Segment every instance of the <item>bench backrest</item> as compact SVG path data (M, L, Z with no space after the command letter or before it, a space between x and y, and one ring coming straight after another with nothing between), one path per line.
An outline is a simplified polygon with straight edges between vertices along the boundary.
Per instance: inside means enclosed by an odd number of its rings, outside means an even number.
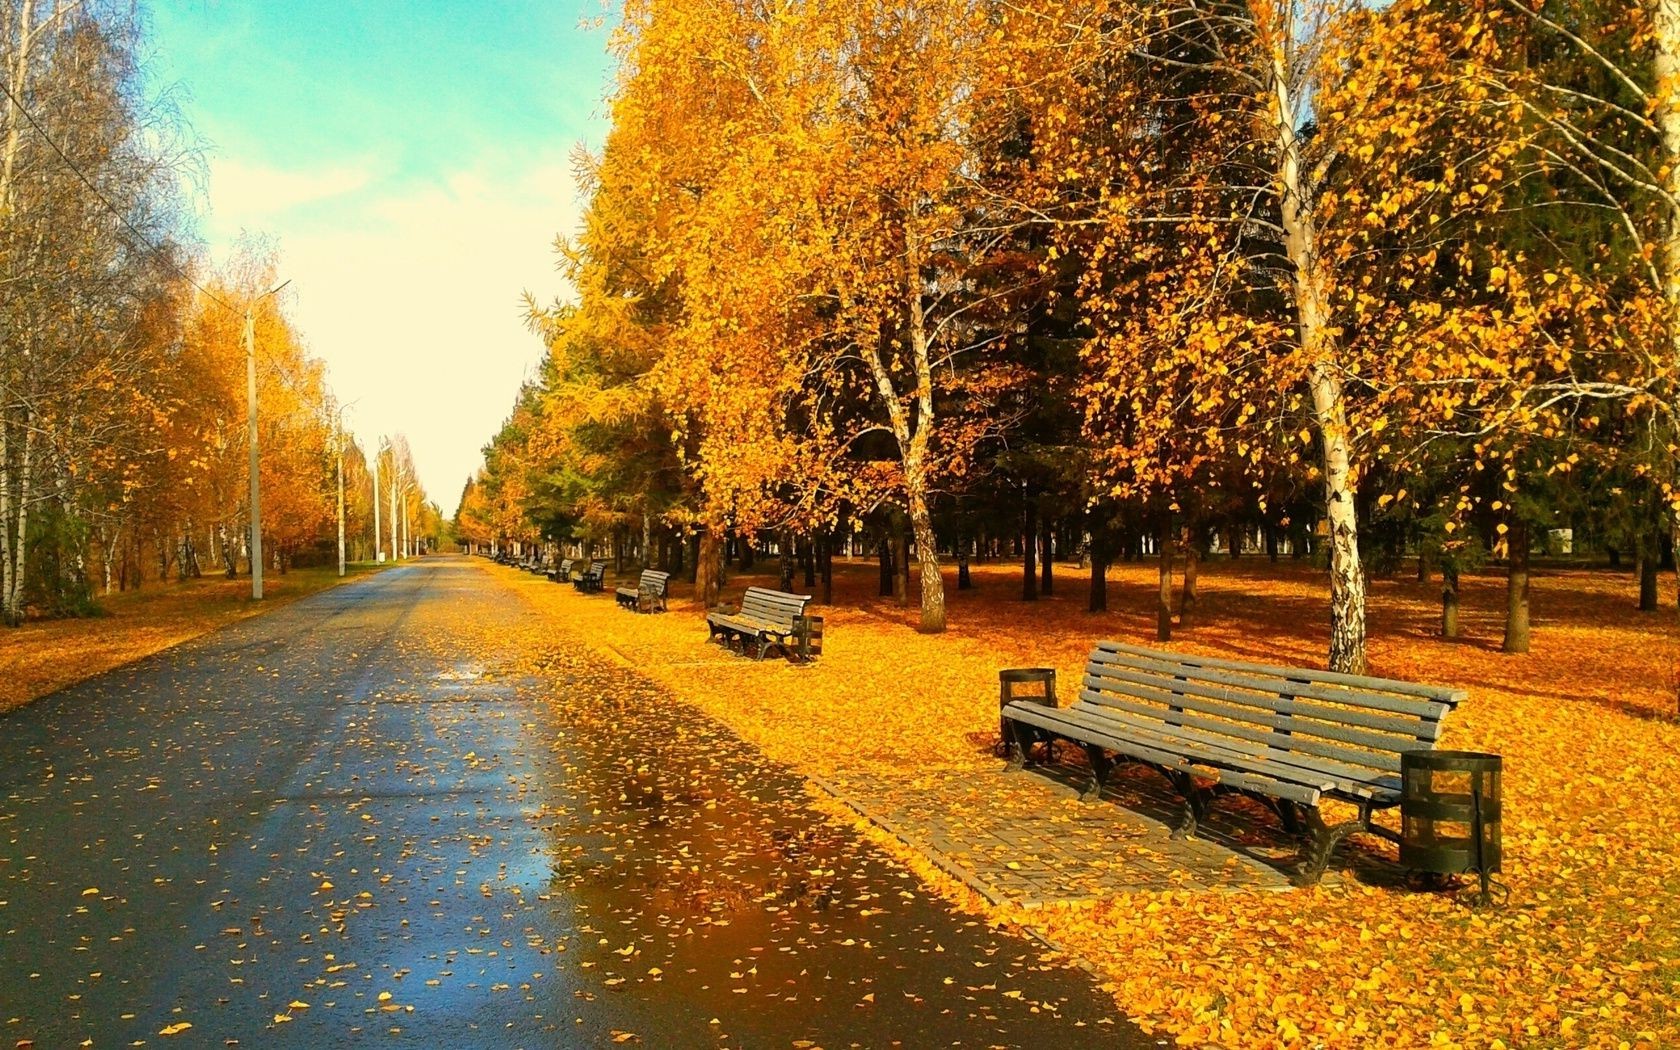
M599 577L603 575L607 564L605 560L595 560L591 561L584 575L588 576Z
M568 558L569 559L564 559L560 562L559 571L569 573L574 563L573 560Z
M1442 721L1466 695L1463 690L1392 680L1191 655L1103 641L1091 652L1079 698L1081 707L1109 712L1118 719L1191 728L1230 738L1230 747L1253 755L1282 754L1312 756L1312 763L1349 782L1371 782L1399 773L1402 751L1432 748L1442 732Z
M670 573L650 569L642 571L639 583L638 591L663 597L667 594L668 582Z
M749 587L744 594L740 611L741 615L760 619L791 627L796 617L803 615L805 608L812 599L810 595L801 595L758 587Z

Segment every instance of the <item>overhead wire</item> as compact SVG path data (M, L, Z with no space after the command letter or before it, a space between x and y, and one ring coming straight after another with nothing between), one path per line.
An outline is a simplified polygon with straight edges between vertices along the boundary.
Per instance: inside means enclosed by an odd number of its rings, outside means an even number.
M110 213L117 219L153 254L163 258L168 266L210 300L233 312L237 310L202 284L189 272L174 261L161 245L152 241L134 224L130 218L114 205L99 187L61 147L13 92L9 83L0 78L0 91L22 117L64 164L89 190Z
M151 253L163 259L168 266L209 300L234 314L248 313L232 305L197 280L190 272L175 261L162 245L148 238L121 209L117 208L99 187L66 152L16 95L7 81L0 77L0 92L59 159L87 188L112 216L116 218ZM303 396L286 367L265 347L262 351L285 385L296 395Z

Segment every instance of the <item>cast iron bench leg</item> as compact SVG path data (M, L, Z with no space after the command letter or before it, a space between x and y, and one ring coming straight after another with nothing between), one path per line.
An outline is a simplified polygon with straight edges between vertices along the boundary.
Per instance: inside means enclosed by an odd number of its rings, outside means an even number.
M1173 840L1185 840L1195 838L1198 828L1198 823L1206 818L1208 806L1205 794L1195 786L1194 779L1189 773L1174 773L1169 775L1183 797L1183 808L1179 825L1174 828L1170 836Z
M1316 885L1322 877L1337 845L1349 835L1362 829L1365 823L1358 819L1334 825L1326 824L1319 809L1314 807L1306 809L1306 822L1311 832L1305 857L1292 879L1295 885L1305 887Z
M1083 744L1092 772L1091 780L1081 794L1081 801L1094 801L1100 798L1101 791L1114 763L1108 759L1101 748L1095 745Z

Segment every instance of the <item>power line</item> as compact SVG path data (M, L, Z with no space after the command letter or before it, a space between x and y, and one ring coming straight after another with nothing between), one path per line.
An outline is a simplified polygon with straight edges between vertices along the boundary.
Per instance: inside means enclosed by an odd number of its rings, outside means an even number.
M59 145L16 96L6 81L0 78L0 91L11 103L30 126L73 174L88 188L105 208L116 218L152 253L164 259L166 264L207 298L232 313L240 315L244 312L233 306L200 283L193 275L174 261L161 245L152 241L119 209L112 203L95 183ZM276 359L271 351L264 347L263 352L282 381L295 395L302 396L287 368Z
M196 280L190 273L173 261L160 245L153 242L120 210L116 208L89 176L72 160L11 90L10 84L0 78L0 90L27 122L60 159L93 194L108 211L116 218L146 247L154 254L163 258L170 267L212 301L232 312L239 312Z

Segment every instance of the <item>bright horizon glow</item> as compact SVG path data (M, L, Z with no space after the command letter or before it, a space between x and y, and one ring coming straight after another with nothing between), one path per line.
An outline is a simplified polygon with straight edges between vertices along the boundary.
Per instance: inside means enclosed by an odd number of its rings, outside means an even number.
M577 228L580 207L570 157L578 144L595 145L606 129L601 104L609 71L605 31L579 25L603 12L591 1L472 4L301 0L283 5L246 5L220 0L156 0L151 16L152 75L208 144L199 226L213 266L221 263L242 231L273 238L280 253L279 280L291 279L283 301L312 353L327 363L329 381L361 446L372 450L381 435L405 434L428 497L452 516L463 485L544 351L525 325L523 293L545 303L570 292L555 270L554 239Z

